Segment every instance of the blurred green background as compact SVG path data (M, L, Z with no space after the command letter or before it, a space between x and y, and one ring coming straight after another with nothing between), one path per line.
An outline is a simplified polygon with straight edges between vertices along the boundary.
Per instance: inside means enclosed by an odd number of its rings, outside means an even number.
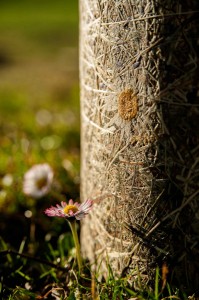
M68 228L63 228L63 220L51 219L43 214L44 209L58 202L51 194L39 200L29 199L22 194L22 186L24 173L32 166L39 163L47 163L54 169L54 190L68 200L72 198L79 201L79 156L80 152L79 107L78 64L78 1L60 0L1 0L0 5L0 128L1 132L0 141L0 236L11 246L18 247L24 237L30 238L30 222L35 223L35 237L39 244L48 234L48 241L52 236L57 237ZM26 210L31 210L33 214L32 220L27 219L24 214Z

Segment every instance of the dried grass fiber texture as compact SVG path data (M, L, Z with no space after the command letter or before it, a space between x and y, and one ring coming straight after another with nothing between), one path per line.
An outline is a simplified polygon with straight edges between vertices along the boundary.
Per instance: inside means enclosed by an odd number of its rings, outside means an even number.
M81 97L82 141L81 194L82 199L91 198L96 202L92 213L83 221L81 237L83 252L106 277L108 262L116 275L127 275L135 288L140 288L140 282L150 284L156 265L162 266L165 261L169 268L169 276L181 289L193 291L199 286L199 121L199 75L198 62L199 50L198 1L171 1L125 0L80 0L80 63Z

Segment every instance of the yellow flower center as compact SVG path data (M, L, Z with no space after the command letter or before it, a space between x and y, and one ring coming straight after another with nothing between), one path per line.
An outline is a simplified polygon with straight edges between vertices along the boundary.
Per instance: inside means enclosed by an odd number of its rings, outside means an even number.
M74 213L75 213L79 210L78 209L75 205L66 205L63 210L64 213L67 214L71 211Z
M37 180L36 184L39 189L41 189L47 185L47 179L48 178L44 177L42 178L38 180Z

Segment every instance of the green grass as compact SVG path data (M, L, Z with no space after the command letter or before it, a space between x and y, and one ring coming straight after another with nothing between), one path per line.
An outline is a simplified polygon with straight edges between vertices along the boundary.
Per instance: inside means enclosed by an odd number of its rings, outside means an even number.
M0 87L0 128L1 132L0 143L0 229L1 242L0 248L2 252L8 248L21 253L34 254L45 260L57 263L56 258L60 258L61 264L65 263L65 256L70 256L69 261L74 259L70 254L73 244L66 225L62 220L49 220L43 213L44 209L57 202L52 195L47 196L42 199L35 201L26 198L22 192L23 175L32 165L44 162L49 163L54 170L56 191L66 198L79 199L79 150L80 146L79 121L78 53L77 47L78 43L78 1L40 1L14 0L12 1L1 1L0 8L0 72L1 76ZM43 289L51 282L58 282L61 286L65 279L61 273L56 274L55 269L43 264L39 264L33 260L29 261L19 256L9 254L1 256L0 263L0 299L33 299L36 292ZM23 215L26 210L34 210L34 217L31 221ZM4 176L12 176L12 184L8 186L4 185ZM35 225L35 237L34 244L31 240L31 227ZM32 285L32 291L23 288L27 282Z
M12 173L18 182L25 171L33 164L43 161L48 161L56 171L63 175L63 163L66 159L71 158L73 168L70 172L77 178L79 170L79 102L77 40L78 42L78 1L53 1L32 1L20 0L18 1L1 1L0 8L0 71L1 75L0 90L0 127L2 134L0 141L1 149L0 168L1 176L8 172ZM67 171L63 179L67 184L68 176L72 180ZM77 196L78 192L72 193ZM44 119L47 114L47 120ZM74 189L74 185L70 189Z
M39 1L30 1L20 0L18 1L1 1L0 8L0 27L1 37L0 35L1 48L5 50L4 46L12 54L16 54L27 57L34 56L35 53L40 56L48 55L54 53L59 50L59 47L65 46L76 47L78 42L78 1L63 1L59 0L55 2L51 0Z
M47 0L39 1L40 0L30 1L21 0L15 1L13 0L8 3L4 0L5 1L1 1L1 5L0 16L1 20L0 25L0 29L5 30L10 30L14 31L19 30L24 33L28 36L35 32L42 32L43 30L48 31L52 29L57 29L59 28L63 30L66 26L70 26L77 27L78 16L77 12L78 8L78 0L70 1L65 1L57 0L55 5L55 2L51 0Z
M4 276L1 277L0 293L2 297L1 300L8 299L12 300L25 299L44 299L51 296L56 293L59 298L64 300L68 299L117 300L125 300L129 299L140 300L158 300L175 299L184 300L188 298L184 295L178 289L170 287L168 283L162 291L162 282L159 269L156 270L156 276L154 280L155 291L145 286L137 292L129 283L128 277L120 278L114 276L110 266L107 264L108 273L108 277L99 281L97 273L91 276L90 267L85 264L84 272L81 277L77 269L77 265L74 259L73 242L70 234L66 233L61 235L56 246L52 247L51 243L46 243L38 262L37 256L27 255L23 258L24 249L28 246L24 240L20 246L19 254L12 252L6 255L7 245L1 238L0 243L0 251L1 259L0 266L3 270ZM55 265L49 267L48 262ZM6 284L10 286L5 289ZM2 256L3 250L5 254Z
M5 223L11 224L10 220L16 219L16 227L22 226L21 233L25 235L28 231L24 229L24 211L31 208L30 199L26 199L22 192L23 175L32 165L43 162L49 163L55 171L58 191L68 198L79 199L79 156L80 140L78 68L78 52L77 48L78 36L78 1L40 1L14 0L12 1L1 1L0 8L0 72L1 76L0 87L0 128L1 132L0 143L0 206L1 213L0 232L7 242L13 241L14 245L19 244L16 236L13 240L10 225L5 228ZM39 237L39 243L52 226L43 216L43 209L54 201L50 196L43 200L38 200L34 204L38 214L39 223L42 223L43 236ZM3 185L3 178L8 174L12 176L13 182L11 186L7 187ZM58 237L61 232L61 224L56 221L52 223L56 226Z

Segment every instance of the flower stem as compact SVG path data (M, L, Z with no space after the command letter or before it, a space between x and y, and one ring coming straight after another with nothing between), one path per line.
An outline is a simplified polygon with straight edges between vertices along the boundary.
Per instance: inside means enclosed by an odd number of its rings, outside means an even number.
M75 220L71 221L72 220L68 220L68 222L70 226L72 233L76 249L76 254L78 265L79 270L80 274L82 270L82 259L80 250L80 246L78 237L77 233L76 222Z

